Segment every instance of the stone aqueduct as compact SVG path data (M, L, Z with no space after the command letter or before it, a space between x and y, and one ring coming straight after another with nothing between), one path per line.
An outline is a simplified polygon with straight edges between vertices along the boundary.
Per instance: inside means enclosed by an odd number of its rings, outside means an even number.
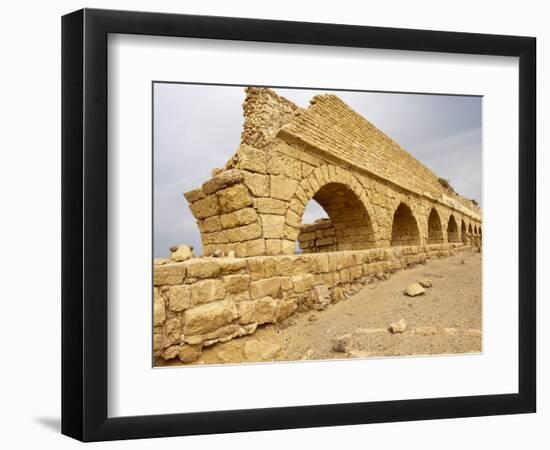
M154 264L153 349L158 364L177 357L183 364L196 361L205 347L253 333L261 324L282 322L296 311L323 309L356 293L366 284L385 278L394 271L438 257L444 257L481 244L482 226L480 210L472 201L463 198L439 182L437 176L334 95L314 96L308 109L302 109L268 89L248 88L244 105L244 126L240 147L223 169L214 169L211 179L198 188L184 194L196 219L201 234L204 256L183 261L159 260ZM303 210L313 198L324 208L330 218L302 225ZM304 253L295 254L297 241Z
M302 109L267 88L248 88L244 107L245 119L240 148L223 169L214 169L212 178L199 188L185 194L201 233L204 255L233 250L237 257L267 255L294 254L297 239L304 253L321 251L360 250L381 247L450 243L481 244L481 211L471 200L467 200L442 185L436 175L333 94L314 97L308 109ZM312 198L322 206L331 220L309 225L302 223L302 214Z

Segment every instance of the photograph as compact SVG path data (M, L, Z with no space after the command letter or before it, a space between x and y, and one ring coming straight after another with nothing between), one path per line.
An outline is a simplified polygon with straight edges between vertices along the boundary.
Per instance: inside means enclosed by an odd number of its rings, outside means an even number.
M156 81L152 82L153 237L152 328L153 367L328 360L409 356L476 354L482 352L482 253L483 225L482 170L483 96L343 90L325 88L230 85Z

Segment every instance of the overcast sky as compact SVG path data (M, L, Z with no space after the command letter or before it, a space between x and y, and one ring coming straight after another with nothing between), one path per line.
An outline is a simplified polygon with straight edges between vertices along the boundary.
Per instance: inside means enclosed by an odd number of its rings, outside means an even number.
M195 246L195 254L201 254L200 235L183 193L199 187L210 178L212 168L223 166L238 148L243 121L242 104L245 96L243 87L155 83L154 91L154 257L167 257L170 246L182 243ZM468 198L474 198L481 206L482 102L480 97L390 93L381 93L284 89L274 88L276 92L302 107L307 107L312 96L329 92L337 95L353 109L371 122L439 176L448 179L457 192ZM308 224L317 218L326 216L321 208L312 201L306 210L303 221Z

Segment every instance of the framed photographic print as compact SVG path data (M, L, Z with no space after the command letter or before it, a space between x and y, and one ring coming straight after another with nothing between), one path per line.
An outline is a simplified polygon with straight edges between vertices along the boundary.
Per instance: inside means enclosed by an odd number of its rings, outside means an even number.
M535 38L231 18L83 9L62 18L62 174L63 178L62 433L84 441L122 439L535 412L536 389L535 332L536 198Z

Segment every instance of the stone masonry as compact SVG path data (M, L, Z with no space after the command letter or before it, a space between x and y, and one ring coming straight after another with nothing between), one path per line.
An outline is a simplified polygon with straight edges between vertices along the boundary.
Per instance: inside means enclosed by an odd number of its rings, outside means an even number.
M178 357L183 363L198 359L203 347L254 332L257 326L282 320L298 309L321 308L350 295L375 278L433 257L444 257L461 249L481 245L482 231L481 211L473 201L465 199L440 182L437 176L369 122L356 113L335 95L315 96L304 110L266 88L247 88L244 106L244 123L240 147L223 168L213 170L212 177L196 189L184 194L200 230L204 256L179 263L158 264L154 268L154 355L166 359ZM312 224L302 224L302 216L307 205L313 199L321 205L329 217ZM296 241L304 254L295 255ZM236 257L212 258L219 253Z

